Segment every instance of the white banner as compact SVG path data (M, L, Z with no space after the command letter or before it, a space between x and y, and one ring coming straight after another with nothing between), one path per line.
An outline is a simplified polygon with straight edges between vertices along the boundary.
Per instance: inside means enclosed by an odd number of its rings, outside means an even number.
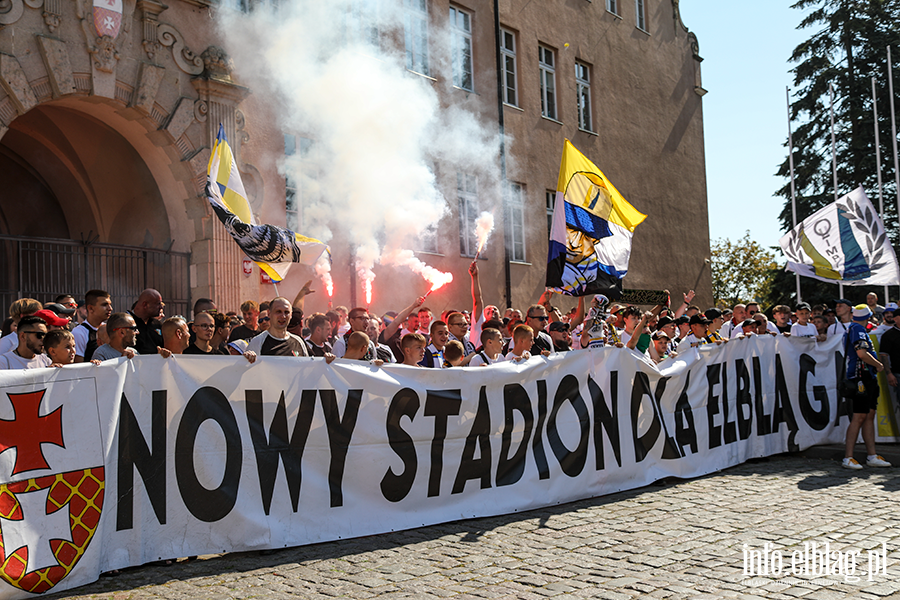
M894 250L884 228L883 222L861 186L834 202L824 207L803 221L778 241L787 259L786 270L805 276L828 282L839 282L851 286L874 285L900 285L900 271Z
M381 533L468 518L510 513L636 488L668 476L695 477L759 457L843 439L847 408L836 392L841 338L818 344L814 340L766 336L701 348L657 368L630 350L609 348L532 358L527 364L444 370L391 366L379 368L351 361L262 357L253 366L240 357L141 357L95 365L0 373L0 599L30 597L30 592L60 591L96 580L101 572L163 559L211 553L285 547Z

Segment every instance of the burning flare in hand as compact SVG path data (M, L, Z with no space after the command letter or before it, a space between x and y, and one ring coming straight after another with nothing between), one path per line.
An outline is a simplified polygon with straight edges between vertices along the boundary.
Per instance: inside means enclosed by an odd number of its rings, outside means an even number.
M484 247L488 238L494 227L494 217L492 213L486 212L482 212L476 221L475 234L477 242L477 249L475 257L477 259Z

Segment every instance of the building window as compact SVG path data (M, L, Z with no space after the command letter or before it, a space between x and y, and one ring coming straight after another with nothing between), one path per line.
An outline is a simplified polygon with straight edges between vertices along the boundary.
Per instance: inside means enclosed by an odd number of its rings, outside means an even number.
M590 69L588 65L576 61L575 65L576 77L577 99L577 109L579 128L586 131L592 131L591 108L590 79Z
M304 229L303 216L303 207L314 202L318 193L319 165L317 158L317 149L314 140L285 133L284 137L285 155L285 175L286 195L285 199L286 227L294 232L300 232Z
M454 86L469 91L473 91L472 60L472 31L471 14L451 6L449 10L450 21L453 82Z
M555 120L557 119L555 83L555 58L554 51L543 46L539 46L539 61L541 104L542 116Z
M405 45L408 70L424 75L429 75L428 37L428 16L426 0L404 0L405 10L404 21Z
M645 4L644 0L635 0L636 4L636 26L643 31L647 31L645 11Z
M618 15L618 0L606 0L606 7L607 11L615 15Z
M457 172L457 191L459 203L460 255L473 258L477 249L477 243L475 235L475 226L478 215L477 182L475 175L466 173Z
M547 214L548 236L552 230L553 218L556 195L556 190L548 190L545 192L546 210Z
M346 11L343 15L344 38L347 43L366 43L374 46L378 45L378 30L377 26L379 7L380 2L374 2L370 0L351 0L348 5Z
M507 222L510 228L508 242L510 246L509 251L510 260L516 262L526 262L525 241L524 210L524 190L522 184L509 182L508 187L507 214L508 218Z
M419 238L418 251L434 254L440 254L438 243L438 233L437 224L431 224L422 233Z
M503 80L502 87L504 103L518 107L517 86L516 51L515 40L515 34L509 30L501 29L501 51L503 75Z

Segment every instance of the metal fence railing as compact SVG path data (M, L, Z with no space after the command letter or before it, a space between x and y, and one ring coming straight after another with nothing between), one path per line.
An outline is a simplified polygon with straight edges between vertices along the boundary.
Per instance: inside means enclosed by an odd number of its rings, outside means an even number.
M188 314L191 303L189 274L190 254L136 247L97 243L86 244L78 241L0 235L0 320L5 318L9 305L18 298L30 297L45 303L53 301L58 294L71 294L78 300L82 300L86 291L93 289L103 289L110 293L115 312L129 309L143 289L154 288L160 292L166 305L166 315Z

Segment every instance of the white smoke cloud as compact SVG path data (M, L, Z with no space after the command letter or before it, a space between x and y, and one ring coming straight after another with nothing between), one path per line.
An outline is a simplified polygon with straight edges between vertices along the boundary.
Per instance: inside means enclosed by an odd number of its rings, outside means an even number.
M479 176L479 197L499 201L498 136L495 123L481 124L477 115L456 106L442 107L433 80L407 72L403 46L403 0L289 0L277 10L257 9L248 14L222 10L217 15L224 47L235 62L237 80L272 99L282 128L314 139L318 170L310 174L303 156L290 157L283 162L282 171L304 190L303 234L328 241L336 230L346 232L355 245L358 269L370 273L387 245L391 251L408 247L447 212L447 203L433 174L436 163L449 174L459 169ZM440 75L450 78L446 33L431 26L429 47L433 69L448 69Z

